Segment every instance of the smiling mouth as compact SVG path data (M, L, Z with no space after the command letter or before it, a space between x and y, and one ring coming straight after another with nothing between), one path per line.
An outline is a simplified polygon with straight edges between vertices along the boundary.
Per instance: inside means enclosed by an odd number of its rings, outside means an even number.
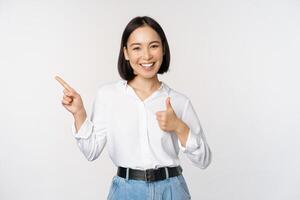
M154 67L154 62L152 63L144 63L140 64L142 67L148 69L152 67L153 65Z

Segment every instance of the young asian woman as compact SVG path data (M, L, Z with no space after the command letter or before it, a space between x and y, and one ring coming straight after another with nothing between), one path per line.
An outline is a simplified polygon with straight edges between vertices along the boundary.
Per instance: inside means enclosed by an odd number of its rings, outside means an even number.
M170 60L170 50L166 36L161 26L151 16L134 17L127 25L122 36L118 64L118 69L121 79L116 81L104 84L98 89L90 118L88 118L80 95L60 77L55 78L64 86L63 106L73 115L75 123L72 127L73 134L81 151L89 162L97 159L106 145L110 157L117 169L112 181L107 199L134 200L152 199L156 200L179 200L192 199L182 172L178 155L181 150L195 166L204 169L211 163L211 151L197 115L189 98L185 95L173 89L164 82L158 79L158 74L164 74L169 70Z

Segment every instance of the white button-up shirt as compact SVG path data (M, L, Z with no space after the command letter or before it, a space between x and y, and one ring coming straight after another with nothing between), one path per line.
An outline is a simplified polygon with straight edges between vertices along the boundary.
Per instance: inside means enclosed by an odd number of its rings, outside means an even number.
M127 81L121 79L113 82L104 84L98 88L97 95L94 101L91 117L86 119L76 134L75 124L72 125L72 133L76 139L79 148L86 158L90 161L97 159L105 146L107 146L109 155L115 166L129 167L135 169L146 169L163 167L167 166L171 167L180 165L180 161L178 156L180 148L189 159L193 165L203 169L207 167L211 161L211 151L206 141L205 136L196 113L188 97L172 89L162 81L159 89L152 93L149 97L142 101L137 95L131 86L127 84ZM178 118L187 124L190 129L185 147L181 143L177 136L174 132L166 132L159 128L159 124L156 118L156 112L166 110L166 97L171 96L171 104Z

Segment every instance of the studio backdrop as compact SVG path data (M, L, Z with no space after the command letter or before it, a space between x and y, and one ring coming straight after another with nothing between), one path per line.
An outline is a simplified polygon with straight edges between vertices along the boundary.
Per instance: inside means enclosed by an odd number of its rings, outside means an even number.
M122 32L130 19L134 17L147 15L157 20L162 26L167 36L171 53L170 72L158 77L174 89L187 95L191 100L198 115L208 143L212 151L212 162L209 167L203 170L193 165L184 154L180 152L181 164L193 200L281 200L285 199L296 200L300 198L299 186L300 182L300 127L299 89L300 3L296 0L238 0L152 1L50 0L0 0L0 146L0 200L28 199L33 200L103 200L107 196L112 178L116 173L116 167L112 163L105 148L97 160L89 162L80 151L71 132L74 117L61 106L62 88L53 76L59 75L80 93L89 116L90 115L97 88L103 84L120 79L117 69L117 62Z

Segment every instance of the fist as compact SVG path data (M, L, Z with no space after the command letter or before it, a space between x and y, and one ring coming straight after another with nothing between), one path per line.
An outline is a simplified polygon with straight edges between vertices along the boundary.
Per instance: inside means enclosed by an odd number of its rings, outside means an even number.
M166 109L167 110L163 111L156 112L156 118L158 122L160 127L163 131L170 132L174 132L176 129L177 128L179 119L178 118L176 115L176 114L171 105L170 101L170 97L167 97L166 102Z

